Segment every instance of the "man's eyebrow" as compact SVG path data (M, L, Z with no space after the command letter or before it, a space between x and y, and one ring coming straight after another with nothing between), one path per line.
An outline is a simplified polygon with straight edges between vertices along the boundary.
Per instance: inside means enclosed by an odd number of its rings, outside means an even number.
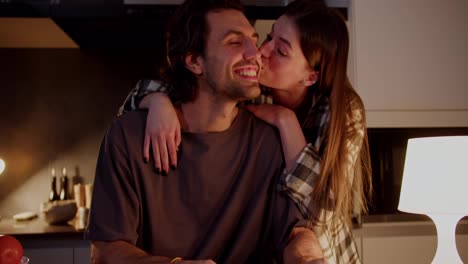
M245 36L245 34L240 31L236 30L230 30L224 34L222 38L223 39L224 39L231 35ZM257 39L258 41L259 36L260 35L256 32L255 32L250 36Z

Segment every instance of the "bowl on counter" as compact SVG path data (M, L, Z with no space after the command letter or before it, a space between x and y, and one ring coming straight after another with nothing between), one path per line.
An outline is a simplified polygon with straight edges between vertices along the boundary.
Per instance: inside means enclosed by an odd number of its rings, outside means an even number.
M45 202L41 203L40 210L42 216L48 224L52 225L56 225L65 224L69 221L75 217L77 210L76 200L61 200L59 201Z

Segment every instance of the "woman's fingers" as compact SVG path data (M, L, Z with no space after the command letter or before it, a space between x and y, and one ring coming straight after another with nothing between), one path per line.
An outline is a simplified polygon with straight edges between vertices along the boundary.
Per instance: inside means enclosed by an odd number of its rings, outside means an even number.
M169 173L170 169L175 169L178 163L177 158L178 147L181 142L181 133L179 127L174 132L167 134L163 133L150 135L151 134L145 134L143 152L145 162L148 162L150 158L150 151L152 151L154 160L154 164L156 172L165 175Z
M153 153L155 171L164 175L168 174L171 168L175 169L177 166L177 151L176 138L175 134L170 134L166 137L164 134L149 136L151 135L145 135L143 153L144 151L144 158L146 162L148 161L150 156L149 153L151 149ZM178 141L180 144L180 139Z
M143 155L145 163L147 163L149 160L150 155L149 154L150 149L151 145L151 139L149 134L145 133L143 149Z
M162 172L161 170L161 172L163 176L166 176L168 174L169 170L169 160L167 142L166 137L164 134L160 134L158 138L159 150L161 165Z
M175 139L175 133L171 134L170 134L168 139L167 142L167 146L168 152L170 159L170 167L171 169L175 169L177 166L177 147Z
M181 143L181 129L179 123L176 127L175 136L175 142L177 151L179 151L179 147Z
M161 159L160 155L159 148L158 140L155 138L151 138L152 147L154 162L155 169L156 173L161 173Z
M145 138L143 153L146 158L149 156L150 151L153 151L156 170L164 175L168 175L171 165L177 166L177 149L181 141L180 125L177 114L170 100L166 94L160 93L153 93L146 96L149 98L148 107L148 113L145 133L149 135L149 138Z

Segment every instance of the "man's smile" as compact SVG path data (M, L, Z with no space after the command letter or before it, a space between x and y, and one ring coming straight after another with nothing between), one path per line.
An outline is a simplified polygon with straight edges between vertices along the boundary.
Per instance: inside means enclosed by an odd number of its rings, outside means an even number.
M258 81L258 67L256 66L247 66L249 67L244 67L235 69L234 72L236 75L244 79L246 79L252 81Z

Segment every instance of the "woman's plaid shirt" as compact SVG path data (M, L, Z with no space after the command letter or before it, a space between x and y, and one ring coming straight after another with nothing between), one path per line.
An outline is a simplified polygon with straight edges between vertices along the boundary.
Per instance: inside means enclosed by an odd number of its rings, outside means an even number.
M284 171L279 189L286 192L295 202L306 218L310 218L311 211L309 211L310 195L320 172L321 162L320 150L326 143L326 131L328 127L330 118L328 98L323 97L314 99L306 119L302 126L305 135L310 141L297 158L296 165L290 172ZM351 229L344 221L326 221L325 224L315 225L312 228L316 234L325 257L330 264L337 263L361 263ZM346 145L348 149L348 179L352 184L356 163L363 143L364 135L363 111L355 101L351 100L351 110L346 116L347 133L352 136L347 138ZM125 112L137 109L140 101L146 95L153 92L169 93L171 86L157 81L147 80L141 80L130 93L119 110L119 115ZM253 101L256 103L272 103L271 97L267 95L262 95ZM325 219L330 220L331 213L323 209L320 213Z

